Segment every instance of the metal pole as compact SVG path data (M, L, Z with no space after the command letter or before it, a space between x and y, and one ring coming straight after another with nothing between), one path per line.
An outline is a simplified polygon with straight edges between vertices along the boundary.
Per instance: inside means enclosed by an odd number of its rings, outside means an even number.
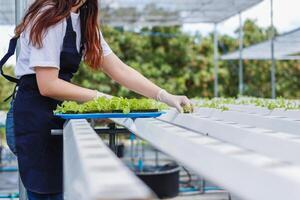
M272 62L271 67L271 79L272 93L272 97L273 99L276 98L276 64L274 52L274 34L275 36L274 30L273 13L273 0L270 0L271 4L270 12L271 18L271 50L271 58Z
M217 27L217 23L215 23L214 26L214 96L217 97L218 97L218 36Z
M15 23L17 26L20 22L24 14L25 9L27 4L27 0L15 0ZM19 199L22 200L27 200L27 193L25 188L19 176ZM16 54L16 58L18 57L19 53L19 44L17 47Z
M27 8L27 2L28 4L27 0L15 0L15 23L17 26L20 22L25 13L25 9ZM16 57L18 57L19 53L19 46L18 44L16 51Z
M244 71L243 68L243 28L242 19L242 15L243 14L239 13L239 94L242 95L243 95L244 85L243 80L244 82L243 71Z
M116 124L114 123L112 123L108 125L110 130L112 130L109 134L109 146L111 150L115 153L117 152L116 149L116 133L117 135L116 128Z
M27 0L15 0L15 21L16 25L19 24L20 20L21 20L24 14L25 9L27 5Z

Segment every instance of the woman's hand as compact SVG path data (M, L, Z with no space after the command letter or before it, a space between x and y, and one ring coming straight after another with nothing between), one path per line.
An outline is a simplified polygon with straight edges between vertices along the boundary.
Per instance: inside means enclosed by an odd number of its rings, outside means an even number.
M157 100L167 104L168 105L172 107L175 107L178 111L178 112L182 113L183 111L182 105L183 106L193 106L192 102L185 96L173 95L169 93L165 90L161 89L158 93L157 96Z

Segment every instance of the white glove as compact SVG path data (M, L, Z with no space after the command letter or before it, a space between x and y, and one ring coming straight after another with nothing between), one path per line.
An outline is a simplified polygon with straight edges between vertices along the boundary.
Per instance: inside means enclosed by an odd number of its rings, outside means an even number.
M96 90L95 89L96 94L94 98L94 99L98 99L100 97L105 97L109 99L113 98L113 96L100 92Z
M182 105L183 106L188 105L193 106L192 102L185 96L173 95L167 92L166 90L162 89L158 92L158 93L156 97L156 101L157 100L161 102L165 103L170 106L176 108L178 112L182 113L183 111Z

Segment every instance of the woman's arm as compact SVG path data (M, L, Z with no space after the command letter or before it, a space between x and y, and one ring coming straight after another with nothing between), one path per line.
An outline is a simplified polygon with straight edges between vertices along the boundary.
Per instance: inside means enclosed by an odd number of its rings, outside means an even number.
M134 69L130 67L125 64L113 53L109 55L104 57L102 68L104 72L105 73L114 80L125 87L133 91L146 97L156 99L156 96L161 88L156 85L142 75Z
M53 98L59 100L71 100L79 102L83 102L91 100L98 96L102 96L100 95L106 96L105 94L97 92L97 91L89 89L83 88L63 80L58 77L59 70L57 68L51 67L35 67L36 76L39 89L41 95Z
M133 91L146 97L156 99L169 105L176 108L180 112L182 112L182 105L192 105L189 99L185 96L172 95L159 87L152 82L146 78L141 74L121 61L113 52L109 55L104 57L102 68L105 73L114 80L120 84Z
M169 105L176 108L180 112L182 112L182 106L188 104L192 105L189 99L185 96L172 95L159 87L146 78L141 74L132 68L123 63L113 52L109 55L104 57L103 67L103 71L114 80L124 86L133 91L149 98L156 99ZM51 67L35 67L34 69L36 73L37 81L39 89L41 95L53 98L59 100L71 100L81 102L83 102L91 100L98 96L110 96L103 93L99 93L98 91L87 89L73 84L63 80L58 77L59 71L57 68Z

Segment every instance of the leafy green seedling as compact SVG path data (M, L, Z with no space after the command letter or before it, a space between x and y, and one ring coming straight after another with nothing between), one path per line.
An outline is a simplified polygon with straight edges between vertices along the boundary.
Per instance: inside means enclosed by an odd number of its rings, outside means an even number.
M160 111L167 108L166 104L161 103L156 101L152 99L138 99L132 98L134 99L129 99L121 97L114 97L110 99L104 97L100 97L97 99L93 100L80 104L76 102L72 101L65 101L60 105L58 105L54 113L64 113L62 114L71 113L100 113L121 112L125 114L134 111L146 112L149 111Z
M193 113L194 111L194 109L192 105L185 105L181 108L183 108L183 112L186 113Z

